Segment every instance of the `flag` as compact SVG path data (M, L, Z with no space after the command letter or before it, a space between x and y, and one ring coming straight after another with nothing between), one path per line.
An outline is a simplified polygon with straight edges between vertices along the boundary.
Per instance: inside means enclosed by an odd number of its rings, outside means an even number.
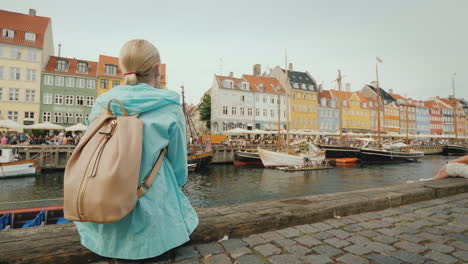
M383 62L380 58L376 56L376 60L380 63L384 63Z

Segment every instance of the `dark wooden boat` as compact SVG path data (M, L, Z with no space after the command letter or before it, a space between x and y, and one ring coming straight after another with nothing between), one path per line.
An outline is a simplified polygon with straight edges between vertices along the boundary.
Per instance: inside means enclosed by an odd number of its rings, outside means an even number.
M206 167L211 163L213 156L213 152L211 151L209 152L203 152L189 153L187 156L187 163L190 164L196 164L196 166L195 170Z
M366 149L360 149L359 159L361 163L393 163L412 162L416 162L425 155L423 152L410 152L396 151L388 150Z
M325 151L325 154L326 158L358 158L360 150L359 148L355 147L348 146L342 145L320 145L320 148Z
M250 151L236 151L234 154L234 166L245 166L252 165L259 166L263 166L263 164L261 160L258 152Z
M443 153L444 155L455 156L461 156L468 155L468 147L463 146L459 145L447 145L443 146Z
M46 225L53 224L57 224L69 222L63 218L63 205L58 206L47 206L28 208L1 210L0 211L0 218L2 218L2 224L9 227L10 229L23 228L37 226L42 224Z

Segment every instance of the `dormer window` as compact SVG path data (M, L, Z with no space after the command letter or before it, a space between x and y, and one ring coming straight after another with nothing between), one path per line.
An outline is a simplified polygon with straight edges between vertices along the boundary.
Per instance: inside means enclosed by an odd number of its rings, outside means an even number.
M36 35L37 34L28 32L26 33L25 34L25 40L28 41L32 41L32 42L36 41Z
M224 83L224 87L227 88L233 88L233 81L231 80L225 80Z
M4 38L14 38L14 32L15 34L14 30L8 29L3 29L2 36Z
M79 73L87 73L88 71L88 64L85 62L78 62L77 65L77 70L75 70Z
M115 65L110 64L106 64L105 67L105 74L110 75L117 75L117 66Z
M243 89L241 90L248 90L249 88L249 83L247 82L242 82L241 88Z
M261 91L263 92L263 88L264 88L262 83L258 84L257 83L257 88Z
M321 106L326 106L326 98L320 98L320 102Z
M301 83L301 88L305 90L307 90L307 85L303 83L302 85Z
M299 89L299 84L297 83L293 83L293 87L297 89Z
M363 103L363 108L367 108L367 103Z
M347 106L347 101L346 100L342 100L342 102L343 106Z
M67 61L62 59L58 59L60 60L57 60L56 70L63 71L68 71L68 67L69 65Z

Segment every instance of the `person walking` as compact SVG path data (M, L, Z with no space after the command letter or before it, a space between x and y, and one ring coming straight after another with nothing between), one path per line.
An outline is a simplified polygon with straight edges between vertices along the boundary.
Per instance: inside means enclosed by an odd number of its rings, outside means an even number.
M111 99L117 99L121 101L129 115L137 115L143 122L143 143L139 182L151 171L163 148L167 147L167 154L151 188L144 195L140 197L136 205L130 213L119 221L107 224L100 224L88 222L75 222L83 246L99 255L111 258L132 260L149 258L158 256L189 241L189 237L198 224L198 216L181 189L187 180L187 154L185 120L180 104L180 97L176 92L162 89L158 89L161 74L160 69L160 55L156 47L146 40L129 40L122 48L120 54L120 65L124 72L124 85L117 86L97 98L90 115L89 120L93 120L105 108ZM119 116L123 114L119 105L114 101L111 105L112 114Z

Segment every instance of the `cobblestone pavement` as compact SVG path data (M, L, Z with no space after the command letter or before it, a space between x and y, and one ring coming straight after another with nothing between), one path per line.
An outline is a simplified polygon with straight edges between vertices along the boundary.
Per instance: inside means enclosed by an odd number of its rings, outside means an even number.
M185 246L179 248L164 256L154 259L142 261L119 261L115 260L105 261L99 263L149 263L160 264L167 263L188 264L192 263L219 264L231 263L246 264L268 263L277 264L312 263L316 264L327 263L348 263L352 264L369 263L418 263L468 263L468 192L454 196L411 204L396 208L332 219L322 222L305 225L301 225L242 238L235 238L213 243Z

